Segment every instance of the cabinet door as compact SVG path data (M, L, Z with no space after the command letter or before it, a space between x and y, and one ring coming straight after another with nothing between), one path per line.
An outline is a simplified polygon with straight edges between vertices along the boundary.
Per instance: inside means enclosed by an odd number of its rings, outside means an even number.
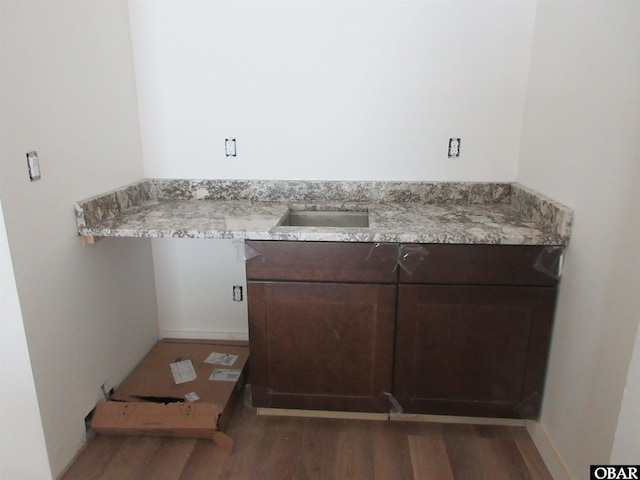
M398 316L394 378L394 393L406 412L520 418L537 418L542 397L555 300L555 289L542 287L504 287L400 285L398 296Z
M254 406L281 408L319 409L353 411L373 411L388 410L388 404L383 392L391 392L396 288L392 285L337 284L272 282L248 282L249 333L250 339L250 378Z

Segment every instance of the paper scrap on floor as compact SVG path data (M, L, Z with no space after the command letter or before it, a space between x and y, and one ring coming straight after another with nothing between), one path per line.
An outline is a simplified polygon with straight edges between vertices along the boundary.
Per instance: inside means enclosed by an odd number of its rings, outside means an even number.
M238 369L215 369L209 378L210 380L215 381L230 381L234 382L238 381L241 375L242 370Z
M192 363L190 359L171 363L170 366L173 376L175 384L180 384L195 380L197 376Z
M231 366L234 364L238 357L237 355L221 353L213 352L205 359L205 363L221 365L227 366Z
M196 392L191 392L186 394L185 395L185 399L190 402L194 402L200 399Z

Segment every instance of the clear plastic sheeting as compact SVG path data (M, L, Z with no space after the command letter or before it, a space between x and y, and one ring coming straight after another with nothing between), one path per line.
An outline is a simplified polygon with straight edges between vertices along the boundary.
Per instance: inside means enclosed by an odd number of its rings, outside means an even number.
M424 261L429 252L424 246L415 244L406 244L384 243L373 243L366 260L370 261L387 258L394 256L396 261L393 268L394 272L399 266L409 274L413 274L421 263Z
M516 405L514 411L522 418L537 418L539 411L539 406L541 403L541 392L535 391Z
M257 257L262 256L262 253L253 247L249 245L242 240L236 239L232 241L236 249L236 260L239 262L245 262L253 258Z
M560 246L548 246L543 249L535 260L533 267L536 270L553 278L558 279L562 276L564 253L564 247Z
M245 406L252 408L271 408L271 404L274 392L273 389L258 385L249 384L245 384L244 401ZM254 398L258 400L258 406L254 402Z
M253 407L252 396L252 388L251 384L246 384L244 388L244 405L249 408Z
M420 245L405 245L403 244L399 246L398 259L398 265L406 272L411 275L414 273L421 263L425 261L426 257L429 253L427 249Z
M394 243L386 243L378 242L373 244L367 256L367 261L379 261L383 262L389 258L393 258L398 256L398 244ZM397 263L396 262L393 267L394 272L397 267Z
M392 415L397 414L401 414L403 413L403 409L399 402L398 401L391 393L387 392L383 392L383 393L387 398L389 402L390 406L389 413Z

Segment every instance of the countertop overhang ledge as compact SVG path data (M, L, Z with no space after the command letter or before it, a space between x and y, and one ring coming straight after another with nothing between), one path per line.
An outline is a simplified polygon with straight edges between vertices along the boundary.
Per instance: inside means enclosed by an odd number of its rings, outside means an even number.
M75 206L78 234L91 243L97 237L138 237L363 242L534 245L566 245L570 238L573 210L518 183L500 182L433 182L226 180L145 179L78 202ZM369 227L310 227L276 226L290 208L297 209L366 209L369 213Z

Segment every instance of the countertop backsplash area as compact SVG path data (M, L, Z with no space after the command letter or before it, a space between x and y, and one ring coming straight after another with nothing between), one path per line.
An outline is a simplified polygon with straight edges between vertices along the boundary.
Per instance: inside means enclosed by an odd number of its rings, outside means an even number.
M230 238L265 240L490 244L524 244L565 245L569 239L573 213L571 209L516 183L484 182L418 182L227 180L147 179L75 203L78 234L87 237L151 237ZM369 211L369 227L285 227L276 225L290 208L303 209L359 209Z

